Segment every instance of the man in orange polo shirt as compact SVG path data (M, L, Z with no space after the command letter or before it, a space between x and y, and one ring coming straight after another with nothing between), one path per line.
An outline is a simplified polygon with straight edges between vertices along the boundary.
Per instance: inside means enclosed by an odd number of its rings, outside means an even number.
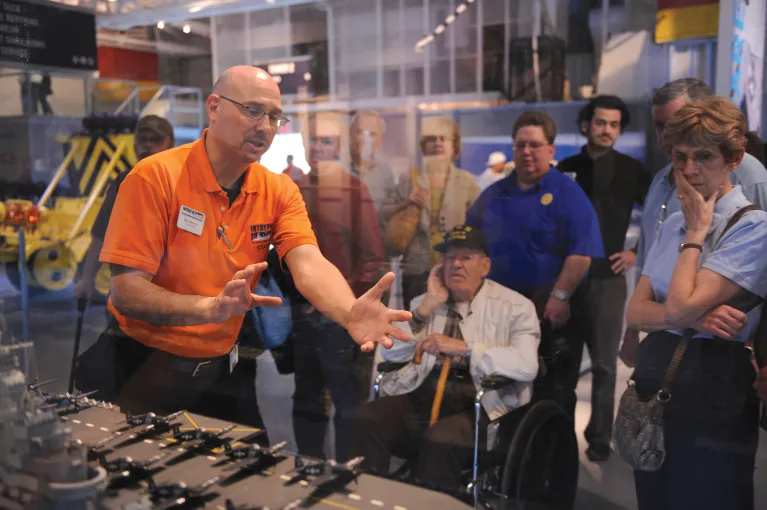
M111 296L108 308L116 320L96 343L111 346L114 363L109 367L92 367L102 375L95 386L102 391L99 397L112 399L125 411L167 413L182 409L224 419L232 419L231 404L244 405L235 395L239 382L232 384L239 358L236 341L243 315L254 306L278 305L279 299L252 294L272 243L292 275L298 290L323 314L343 326L364 351L372 350L376 343L391 347L389 335L405 340L410 337L392 323L410 320L410 312L389 310L379 299L395 278L389 273L357 300L342 274L320 252L298 188L287 176L272 173L257 163L287 119L282 114L279 87L265 71L248 65L228 69L219 79L206 103L210 126L198 141L142 160L122 183L101 253L101 261L112 264Z

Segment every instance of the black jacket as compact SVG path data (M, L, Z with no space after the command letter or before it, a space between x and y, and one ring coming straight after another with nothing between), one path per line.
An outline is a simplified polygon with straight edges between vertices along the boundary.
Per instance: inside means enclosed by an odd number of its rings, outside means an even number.
M643 205L651 182L651 176L642 163L631 157L612 149L595 160L590 155L585 145L580 153L562 160L557 167L559 171L575 173L577 182L589 198L596 212L600 226L606 258L593 260L590 271L591 276L599 278L615 276L610 267L609 256L624 249L626 233L630 225L632 211L635 203Z

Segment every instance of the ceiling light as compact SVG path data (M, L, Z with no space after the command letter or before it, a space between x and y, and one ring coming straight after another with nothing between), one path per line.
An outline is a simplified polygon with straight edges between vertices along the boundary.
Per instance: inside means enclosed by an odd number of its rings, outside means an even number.
M468 4L470 4L474 3L475 0L466 0Z
M304 73L303 77L305 81L310 81L312 77L311 73L307 72L305 73Z
M165 22L163 21L159 21L157 24L157 28L160 29L164 29L165 27Z
M462 3L456 9L456 13L460 14L464 12L465 11L467 7L466 4Z
M191 31L191 29L189 25L187 24L185 24L182 29L184 33L189 34Z
M449 14L445 20L445 24L451 24L455 19L456 18L454 14Z
M266 2L270 4L275 3L276 0L266 0Z
M446 28L445 25L441 24L437 26L434 31L435 34L441 34L445 29Z

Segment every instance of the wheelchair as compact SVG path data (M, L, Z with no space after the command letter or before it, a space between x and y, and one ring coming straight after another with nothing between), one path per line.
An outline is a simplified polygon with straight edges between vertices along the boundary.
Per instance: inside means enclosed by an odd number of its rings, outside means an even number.
M578 444L572 420L553 400L535 400L510 412L497 420L499 424L495 446L489 451L480 447L482 432L480 422L482 398L486 392L501 389L513 384L514 380L494 375L484 379L474 398L474 443L473 464L470 472L464 473L465 483L453 491L453 495L464 501L473 501L474 507L490 510L570 510L574 507L578 483L579 465ZM378 373L373 384L374 396L378 399L381 383L386 374L398 370L407 364L387 361L378 364ZM406 473L409 467L407 463L393 475L404 483L410 481Z

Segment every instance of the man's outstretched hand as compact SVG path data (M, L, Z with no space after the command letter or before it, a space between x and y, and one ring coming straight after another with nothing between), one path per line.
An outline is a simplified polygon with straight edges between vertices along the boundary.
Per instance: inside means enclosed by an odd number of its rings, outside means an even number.
M362 352L370 352L375 348L375 344L379 343L388 349L392 347L393 342L388 336L392 336L401 341L408 341L411 337L406 331L392 325L396 322L406 322L412 320L412 313L405 311L391 310L381 302L381 297L391 286L395 279L394 273L390 272L381 278L379 282L354 302L350 311L349 319L346 328L350 335L361 347Z
M282 302L281 298L273 297L259 296L251 292L253 282L257 282L263 272L269 266L265 261L257 264L252 264L234 274L232 278L217 297L211 298L210 305L211 323L222 323L231 317L244 315L250 309L257 306L279 306Z

